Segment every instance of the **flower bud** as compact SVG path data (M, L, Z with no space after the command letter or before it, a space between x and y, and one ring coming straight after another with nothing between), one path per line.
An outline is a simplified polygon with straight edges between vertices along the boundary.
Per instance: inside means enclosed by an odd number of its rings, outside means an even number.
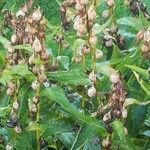
M107 41L106 40L105 45L107 47L112 47L113 43L111 39Z
M109 16L110 15L108 10L104 10L106 11L103 11L102 16L104 19L108 18Z
M14 92L12 89L8 88L7 87L7 92L6 90L7 95L11 96L15 93Z
M89 53L90 51L90 47L88 45L84 45L82 49L82 53L85 54Z
M91 6L90 7L88 11L88 20L94 21L96 18L96 12L93 5Z
M77 2L75 6L76 10L78 11L82 11L84 9L84 5L80 4L80 2Z
M38 80L41 84L42 83L47 79L47 75L46 77L45 73L41 72L43 73L39 73L38 76Z
M42 14L39 8L32 14L33 20L37 22L41 20L42 16Z
M111 7L115 5L115 1L113 0L108 0L106 1L107 5Z
M89 97L93 97L96 96L96 90L94 86L93 86L91 87L90 87L88 91L88 95Z
M32 104L29 108L29 109L32 113L36 113L37 112L37 108L35 104Z
M33 90L37 90L40 86L39 82L36 80L34 81L33 81L31 86Z
M95 58L97 59L101 59L103 56L103 52L100 50L96 50L95 53Z
M46 88L50 87L50 82L51 81L47 80L43 83Z
M19 104L16 100L13 104L13 109L16 110L19 108Z
M11 37L11 41L13 44L17 42L17 35L15 34L14 33Z
M118 73L116 72L112 74L111 73L110 80L112 83L117 83L120 79L120 77Z
M89 78L92 82L96 82L96 75L94 71L93 71L89 74Z
M35 57L34 59L34 54L32 54L29 58L29 63L30 65L33 64Z
M109 148L111 144L108 136L107 138L102 141L102 146L105 148Z
M89 1L90 0L80 0L80 4L85 5L87 5Z
M8 50L7 48L8 53L12 53L16 50L12 47L8 47Z
M28 18L28 22L29 24L33 24L33 20L34 21L32 16L29 16Z
M15 82L14 84L12 81L10 81L7 83L8 87L8 88L12 89L14 91L16 88Z
M92 46L96 46L97 42L97 37L95 36L91 36L89 40L89 41Z

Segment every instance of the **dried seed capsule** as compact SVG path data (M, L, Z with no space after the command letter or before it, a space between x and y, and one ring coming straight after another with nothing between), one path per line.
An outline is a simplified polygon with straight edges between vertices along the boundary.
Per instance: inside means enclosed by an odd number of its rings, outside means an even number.
M100 50L96 50L95 53L95 58L97 59L101 59L103 56L103 52Z
M40 10L40 8L38 8L32 15L33 20L37 22L41 20L42 16L42 14Z
M148 43L150 43L150 28L148 28L144 33L144 41Z
M84 5L80 4L80 2L77 2L75 6L76 10L78 11L82 11L84 9Z
M105 148L109 148L111 144L110 139L109 141L109 137L108 137L102 141L102 146Z
M6 150L13 150L13 147L9 144L6 145Z
M36 80L34 81L33 81L31 86L33 90L37 90L40 86L40 83Z
M28 18L28 22L29 24L33 24L33 20L34 21L32 16L29 16Z
M110 81L113 83L118 83L116 82L120 81L120 77L118 73L116 72L114 73L110 76Z
M93 86L91 87L90 87L88 91L88 95L89 97L93 97L96 96L96 90L94 86Z
M94 71L93 71L89 74L89 78L92 82L96 82L96 75Z
M38 53L42 51L42 46L38 38L36 36L35 39L33 43L33 46L32 47L35 52Z
M21 10L20 10L16 13L16 17L22 16L23 18L25 15L25 13Z
M143 46L142 44L141 51L144 53L150 51L150 46L148 44L144 44Z
M46 73L41 72L43 73L39 73L38 76L38 80L40 83L44 83L42 82L46 81L47 77L45 74Z
M12 47L8 47L7 51L8 49L8 53L14 53L15 49Z
M143 39L144 35L144 29L143 29L139 31L136 36L136 40L139 41Z

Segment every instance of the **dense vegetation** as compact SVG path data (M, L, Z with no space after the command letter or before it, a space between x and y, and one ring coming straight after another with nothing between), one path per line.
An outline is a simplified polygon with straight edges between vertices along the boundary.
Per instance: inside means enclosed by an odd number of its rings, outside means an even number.
M0 109L0 150L46 150L50 149L63 150L97 150L101 149L108 150L150 150L150 62L150 0L43 0L1 0L0 5Z

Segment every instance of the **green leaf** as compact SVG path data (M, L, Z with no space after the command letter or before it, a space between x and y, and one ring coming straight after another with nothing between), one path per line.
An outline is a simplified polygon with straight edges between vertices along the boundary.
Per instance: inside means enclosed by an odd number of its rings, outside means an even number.
M33 51L31 45L29 44L23 44L25 45L20 45L12 46L16 49L21 50L26 50L26 51L31 53Z
M111 59L113 59L120 58L124 56L122 52L120 51L119 47L114 44L113 45L113 51Z
M82 126L78 132L75 140L72 146L71 150L77 150L81 148L86 142L91 140L96 134L95 129L93 127L89 126L87 126L86 124Z
M19 65L12 66L10 69L13 75L18 75L25 78L29 81L32 81L36 79L35 75L30 71L29 70L27 65L25 64L17 64Z
M127 106L135 104L140 105L146 105L150 104L150 101L142 102L139 101L133 98L130 98L126 99L124 103L124 107L128 107Z
M149 75L148 70L143 69L134 65L127 65L125 66L129 68L133 71L135 71L144 76L147 78L149 77Z
M55 101L57 103L65 110L74 118L89 125L94 128L98 132L100 136L104 136L106 134L106 130L105 129L100 122L99 122L94 118L90 116L88 116L78 112L70 103L66 97L63 90L61 88L57 87L52 87L54 88L48 88L43 90L42 93L43 96L47 96L50 100Z
M87 75L82 72L82 71L78 69L74 69L72 70L66 71L62 71L50 72L47 74L49 79L51 80L58 81L64 84L80 85L89 85L90 83L90 82Z
M121 17L123 18L119 18L117 21L117 24L123 25L130 26L137 30L138 31L142 28L143 28L142 22L140 18L130 17Z
M110 25L112 19L109 19L108 21L101 25L97 23L93 26L92 31L93 34L96 35L102 32L102 30L103 32L105 28Z
M108 77L112 76L110 75L116 72L115 71L111 66L109 63L110 62L105 62L101 63L98 63L96 64L97 72L102 74Z
M10 41L5 38L1 36L0 37L0 42L3 46L6 45L10 45L11 44Z
M129 107L128 112L127 118L125 124L128 130L129 134L135 137L139 134L141 126L144 124L144 121L146 117L147 111L147 105L133 105Z
M136 147L135 146L131 141L125 134L125 130L123 129L125 129L122 122L116 121L115 120L112 124L113 131L111 139L112 139L113 145L113 146L117 146L118 145L121 150L128 150L126 149L131 150L136 150Z
M68 70L69 68L69 57L67 56L58 56L57 58L59 62L63 69L64 69Z
M150 98L150 88L149 83L144 82L142 79L140 79L138 74L134 71L133 72L137 80L142 88L147 94Z

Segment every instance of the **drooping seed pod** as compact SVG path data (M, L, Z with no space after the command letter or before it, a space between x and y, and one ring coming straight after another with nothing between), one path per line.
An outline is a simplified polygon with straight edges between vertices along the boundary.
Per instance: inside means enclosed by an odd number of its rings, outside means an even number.
M96 50L95 53L95 58L97 59L101 59L103 56L103 52L100 50Z
M88 20L93 21L95 20L97 15L95 9L94 10L94 5L91 5L88 11Z
M92 46L96 46L97 42L97 37L93 35L93 36L90 37L89 41Z
M94 71L93 71L89 74L89 78L92 82L96 82L96 75Z
M111 7L115 5L115 1L113 0L107 0L106 2L109 7Z
M112 74L111 73L110 80L112 83L118 83L116 82L120 81L120 75L116 72Z
M13 149L12 145L8 144L6 146L6 150L13 150Z
M20 134L22 131L21 127L19 126L21 125L17 125L15 128L15 132L18 134Z
M88 95L89 97L93 97L96 96L96 90L94 86L93 86L89 88L88 91Z
M36 103L36 106L39 102L39 96L34 96L32 100L35 105Z
M109 111L108 113L104 115L103 120L106 124L109 124L111 121L112 117L111 116L111 112Z
M46 88L50 87L50 85L51 85L49 80L48 79L43 83Z
M33 81L31 86L33 90L37 90L40 86L40 83L36 80L34 81Z
M32 15L33 20L37 22L41 20L42 18L42 14L40 10L40 8L38 8Z
M105 45L107 47L112 47L113 43L112 39L111 39L107 41L106 40Z
M37 111L37 106L34 104L32 104L29 109L32 113L36 113Z

